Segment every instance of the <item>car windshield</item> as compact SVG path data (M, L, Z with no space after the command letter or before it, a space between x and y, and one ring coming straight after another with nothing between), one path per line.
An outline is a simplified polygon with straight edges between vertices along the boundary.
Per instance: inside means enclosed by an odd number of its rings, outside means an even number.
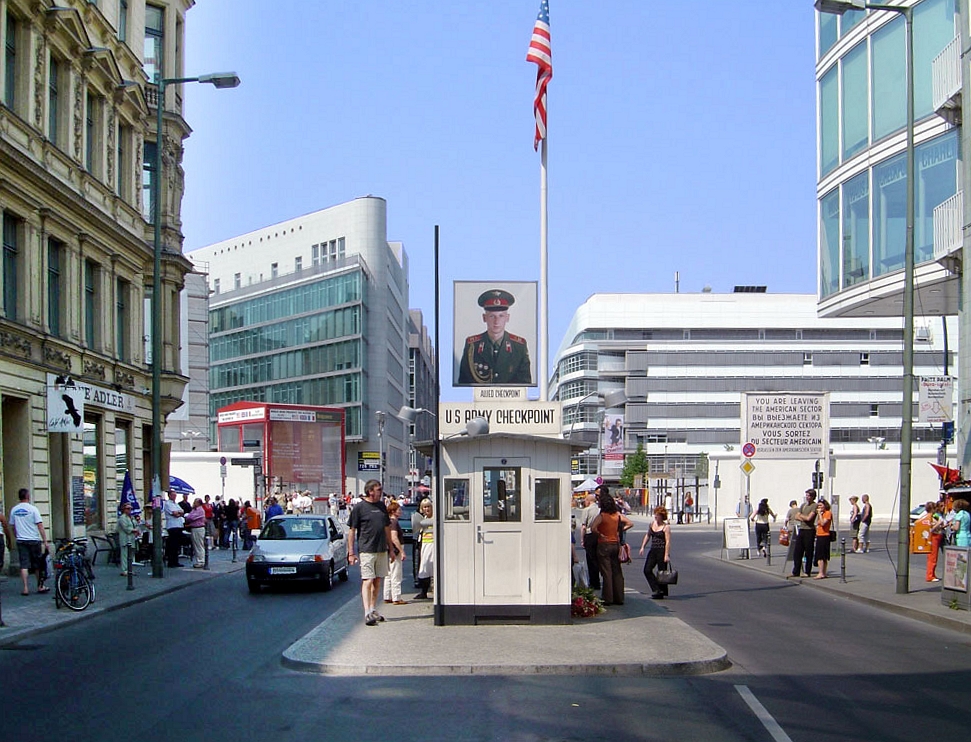
M260 536L260 540L321 540L327 538L327 528L325 520L321 518L292 518L288 519L273 519L267 522Z

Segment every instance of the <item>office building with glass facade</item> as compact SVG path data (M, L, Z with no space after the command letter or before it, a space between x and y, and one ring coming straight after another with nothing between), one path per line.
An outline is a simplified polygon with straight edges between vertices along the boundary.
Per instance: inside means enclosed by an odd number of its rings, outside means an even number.
M822 317L904 317L904 255L907 232L907 58L905 20L901 12L869 9L846 12L842 15L816 13L817 52L819 309ZM962 94L968 67L961 54L968 44L968 0L906 0L890 4L911 8L913 27L914 151L914 312L918 331L925 317L961 314L969 286L962 276L963 226L969 222L961 188L968 175L962 153L967 145L961 121ZM961 401L956 412L958 463L968 466L967 429L971 402ZM958 367L950 366L949 373L957 372L959 388L968 389L970 365L963 356ZM961 345L969 341L967 322L960 322Z
M191 252L189 257L207 270L210 290L209 323L209 416L213 424L218 409L242 401L313 405L342 408L345 412L347 449L345 479L349 490L363 491L363 482L382 473L381 456L386 490L397 494L406 488L409 447L407 428L394 414L409 401L409 331L407 257L401 244L386 240L386 202L369 196L250 232Z

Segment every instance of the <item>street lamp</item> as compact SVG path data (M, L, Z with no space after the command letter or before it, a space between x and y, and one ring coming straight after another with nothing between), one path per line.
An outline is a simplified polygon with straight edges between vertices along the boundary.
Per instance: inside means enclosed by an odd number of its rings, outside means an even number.
M435 418L435 413L425 408L415 408L408 406L402 406L396 416L410 427L416 420L419 414L425 412ZM414 448L414 434L409 431L409 471L416 469L417 463ZM414 496L415 484L409 473L409 482L412 496Z
M384 486L384 443L383 438L386 419L386 412L379 410L375 412L375 417L377 424L377 432L379 444L379 480Z
M179 78L158 78L157 83L157 97L156 144L154 168L154 180L152 189L154 230L152 309L152 438L151 453L153 477L152 485L153 517L152 529L153 535L152 577L162 577L162 525L160 473L162 454L161 373L163 351L162 334L162 312L161 295L162 291L161 268L162 243L161 234L161 198L162 164L165 94L167 86L188 82L202 82L211 84L220 89L237 87L241 81L234 72Z
M914 83L913 46L913 6L900 6L871 3L861 0L816 0L815 7L818 12L842 15L845 11L866 9L898 13L904 17L906 36L905 60L906 76L906 221L903 307L904 311L903 378L900 469L900 493L898 517L898 534L896 594L909 593L909 567L910 559L908 523L911 504L911 492L914 362L914 280L915 262L914 239L915 213Z

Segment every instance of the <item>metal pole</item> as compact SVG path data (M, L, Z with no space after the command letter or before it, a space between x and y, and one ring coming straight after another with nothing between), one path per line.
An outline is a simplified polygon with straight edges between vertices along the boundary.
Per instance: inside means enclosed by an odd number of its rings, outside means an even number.
M433 501L435 504L433 508L435 521L434 530L435 563L434 568L434 626L445 626L443 601L442 524L443 500L441 474L441 455L440 416L436 408L434 428L434 483L435 489ZM435 286L434 305L435 333L435 399L436 405L440 404L441 386L440 374L441 364L440 342L439 338L440 318L439 229L439 225L434 226L434 282Z
M127 583L126 590L130 591L134 590L133 577L133 550L136 548L134 544L129 544L126 550L126 561Z
M163 135L165 94L167 81L159 75L156 106L157 111L153 195L153 216L154 224L152 310L152 396L151 400L152 424L151 456L152 470L153 532L152 577L163 577L162 560L162 503L160 474L161 470L161 450L162 446L161 431L162 420L161 411L162 320L161 294L162 290L161 269L161 196Z
M892 9L904 15L906 31L907 131L906 152L906 224L904 306L903 382L900 469L899 475L901 492L898 517L898 536L896 594L905 594L909 592L909 514L911 507L912 435L913 418L914 348L914 281L915 261L914 238L915 200L914 92L913 46L913 13L911 7Z

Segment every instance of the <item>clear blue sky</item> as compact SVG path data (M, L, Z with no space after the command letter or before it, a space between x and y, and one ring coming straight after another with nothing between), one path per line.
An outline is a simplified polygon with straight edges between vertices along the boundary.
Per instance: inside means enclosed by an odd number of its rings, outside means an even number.
M183 215L186 251L370 193L388 201L388 238L403 243L411 261L410 306L422 309L433 333L434 288L433 229L441 225L442 358L451 354L451 300L453 280L539 280L539 155L533 151L532 96L537 68L524 59L540 0L493 0L489 2L281 0L270 7L263 0L201 0L186 16L186 75L235 70L243 80L239 89L218 91L207 85L185 85L186 117L194 132L186 145ZM811 0L653 1L550 0L554 76L549 88L549 339L551 363L575 308L595 292L673 292L676 270L682 292L730 292L735 284L766 284L772 293L816 291L814 17ZM443 380L445 399L468 398Z

